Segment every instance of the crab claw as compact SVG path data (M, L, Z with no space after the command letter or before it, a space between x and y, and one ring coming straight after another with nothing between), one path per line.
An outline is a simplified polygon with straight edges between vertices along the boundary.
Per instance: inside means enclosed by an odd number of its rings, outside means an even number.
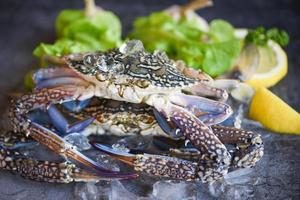
M165 156L149 154L132 154L119 151L98 143L91 143L95 148L131 166L133 166L136 171L140 171L152 176L165 177L174 179L185 180L193 180L197 179L197 169L198 171L197 163L192 162L180 159L173 158Z
M163 131L169 135L173 138L180 138L184 136L180 129L175 127L171 122L166 120L166 117L155 109L153 109L153 112L157 122Z
M85 165L86 166L93 168L97 170L97 174L101 177L109 179L126 179L135 178L139 175L135 174L121 174L121 173L110 170L107 169L103 167L98 163L87 157L81 153L73 146L60 137L55 133L48 129L36 123L32 122L30 128L29 126L30 132L30 136L34 139L40 143L44 145L56 153L64 157L73 159Z
M216 87L210 85L212 84L204 83L199 83L199 84L194 86L187 90L190 92L196 95L216 99L219 101L225 102L228 98L229 95L228 94L226 90Z
M63 115L56 107L55 105L50 105L47 111L54 127L64 136L71 133L78 132L82 131L83 130L95 120L95 117L91 117L75 123L71 125L69 124L67 120Z
M203 123L207 126L209 126L220 123L227 119L232 113L232 110L230 106L226 104L221 102L215 101L200 97L181 94L174 94L169 96L169 98L171 105L169 106L165 104L160 105L154 105L155 109L153 111L155 117L162 130L173 138L179 138L183 136L182 130L171 121L173 120L168 120L169 116L172 116L172 114L166 114L169 112L168 107L171 108L180 107L190 112L195 116Z
M176 127L180 129L185 138L189 139L192 144L204 155L208 155L209 161L201 158L199 158L199 164L203 170L199 175L203 182L207 182L220 179L222 177L227 173L230 165L231 159L231 155L227 150L225 146L217 137L207 125L203 122L193 113L197 112L188 107L192 104L185 104L183 97L182 100L171 97L169 102L163 103L158 102L154 107L161 113L169 120L176 125ZM230 109L230 107L223 103L226 113L226 108ZM196 99L187 97L187 101ZM192 101L194 103L198 102Z
M263 155L264 147L263 142L260 135L251 131L248 131L231 127L216 125L211 127L213 131L220 140L225 144L230 144L236 146L236 150L233 151L233 156L232 163L232 167L243 168L255 166L256 163L261 159Z
M40 69L33 74L33 80L35 84L39 84L42 81L54 78L69 77L78 77L78 74L69 68L65 67L46 67L48 68L44 68Z
M232 113L232 110L230 106L224 103L216 101L201 97L188 95L180 94L174 94L169 97L171 103L186 109L192 113L206 125L209 126L220 123L227 119Z

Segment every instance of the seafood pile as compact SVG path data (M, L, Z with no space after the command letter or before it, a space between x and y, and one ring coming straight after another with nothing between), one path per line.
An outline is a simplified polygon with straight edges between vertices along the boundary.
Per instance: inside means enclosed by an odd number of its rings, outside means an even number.
M35 87L32 91L13 100L8 114L12 128L1 135L0 156L0 169L14 171L27 178L40 181L68 183L75 181L82 181L86 182L102 180L138 178L140 172L153 176L182 180L200 180L204 182L212 182L222 179L228 172L236 169L253 167L259 161L263 154L263 143L259 134L249 131L221 125L221 123L232 115L232 109L226 102L229 95L225 87L232 87L228 80L214 80L205 73L187 67L184 62L172 60L163 51L146 52L141 41L131 39L118 48L104 52L77 53L64 56L60 58L61 66L39 69L33 76ZM96 149L107 154L112 157L133 167L135 173L121 172L106 168L86 155L63 137L73 133L79 133L87 136L92 134L124 136L135 135L159 137L163 143L165 138L171 141L174 145L160 151L130 148L126 152L103 144L103 141L90 141L91 145ZM64 158L66 162L55 162L35 159L21 152L18 148L23 145L30 145L34 141L43 145ZM68 117L77 119L75 123L70 123ZM190 145L185 145L183 141L189 140ZM222 88L214 87L222 84Z

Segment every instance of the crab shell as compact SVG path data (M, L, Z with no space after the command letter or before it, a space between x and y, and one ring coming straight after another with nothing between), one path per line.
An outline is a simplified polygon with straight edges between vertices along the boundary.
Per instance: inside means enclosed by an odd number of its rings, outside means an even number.
M161 94L166 95L172 93L181 92L183 90L191 88L199 83L199 81L210 81L209 77L203 74L203 80L197 80L183 75L177 68L178 63L168 58L164 52L156 51L152 54L145 51L141 42L133 40L126 43L118 49L102 53L96 53L74 54L64 57L67 66L75 70L82 79L89 82L94 85L93 92L95 96L111 99L125 101L133 103L138 103L147 102L147 104L152 105L154 101L150 97L154 94Z

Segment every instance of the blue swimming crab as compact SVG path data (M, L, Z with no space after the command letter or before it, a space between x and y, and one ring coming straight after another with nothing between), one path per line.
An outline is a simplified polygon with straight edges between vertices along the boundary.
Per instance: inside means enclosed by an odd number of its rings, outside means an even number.
M153 154L133 154L115 151L98 143L92 143L95 147L128 164L133 165L135 170L144 172L150 175L187 180L195 180L200 179L204 182L209 182L217 180L223 177L231 166L242 167L251 167L260 159L263 153L263 145L260 136L254 133L236 129L216 126L233 114L230 106L225 103L228 93L223 89L214 87L213 80L203 72L194 70L185 66L183 62L169 59L164 52L158 51L151 53L145 51L140 41L132 40L127 42L119 48L106 52L81 53L68 55L61 58L63 66L41 69L36 72L34 76L36 87L31 93L23 95L14 101L9 111L9 116L13 130L0 137L2 141L0 159L0 168L19 172L23 176L36 180L54 182L89 181L104 179L124 179L137 177L137 173L119 173L103 167L98 163L87 157L64 139L62 135L74 132L83 132L90 127L92 122L113 133L123 132L115 126L106 126L100 121L99 115L108 122L112 120L109 114L115 108L110 104L114 104L123 112L118 116L125 115L132 122L138 118L130 118L137 115L131 107L143 107L138 114L143 114L146 118L140 118L142 122L136 121L137 129L144 133L149 126L156 127L151 134L160 134L173 138L187 138L197 150L197 160L193 161ZM7 148L7 144L13 144L17 142L25 142L33 139L69 161L61 163L34 160L26 157L15 148ZM73 124L69 124L57 107L58 104L62 104L81 120ZM47 113L52 126L42 125L36 117L30 117L30 113L39 110ZM99 108L107 108L95 113L91 111L86 112L91 98L101 99L102 104L98 105ZM96 170L92 171L80 168L70 163L69 159L74 160ZM237 149L232 156L223 143L235 144ZM128 123L123 123L124 128ZM148 121L144 119L154 119Z

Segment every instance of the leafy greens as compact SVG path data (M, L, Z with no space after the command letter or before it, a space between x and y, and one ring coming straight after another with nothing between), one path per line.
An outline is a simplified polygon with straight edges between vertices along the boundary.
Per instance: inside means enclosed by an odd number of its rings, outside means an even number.
M129 36L131 38L139 39L143 42L146 49L153 52L156 49L160 49L167 52L168 55L176 59L184 60L188 66L201 69L212 76L217 76L230 69L239 55L242 47L242 41L234 36L234 28L227 22L223 20L214 20L210 23L208 32L203 31L200 26L197 26L197 17L189 18L183 17L177 21L164 11L154 13L147 17L139 17L134 23L134 29Z
M121 41L121 24L117 16L115 16L112 12L101 10L97 11L96 14L90 17L85 16L83 11L79 10L63 10L59 15L56 20L56 30L58 38L54 44L47 44L41 43L33 52L35 56L40 57L45 55L56 56L61 56L67 54L80 52L93 51L105 51L120 45Z

